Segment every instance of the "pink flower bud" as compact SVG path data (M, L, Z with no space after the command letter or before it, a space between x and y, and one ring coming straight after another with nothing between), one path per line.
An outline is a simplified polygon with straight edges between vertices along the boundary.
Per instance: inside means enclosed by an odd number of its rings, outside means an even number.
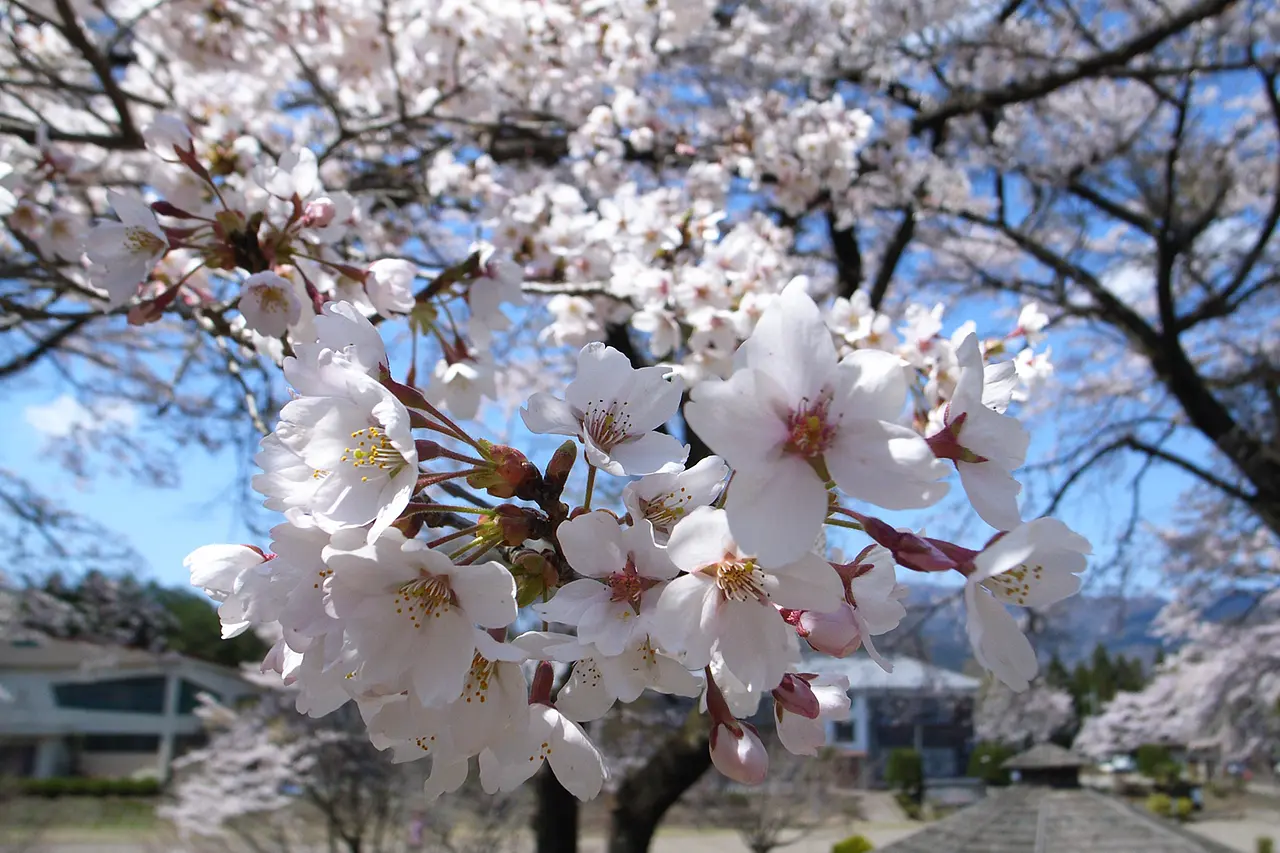
M724 724L717 724L712 730L710 741L710 753L713 764L726 777L742 784L759 785L765 780L768 770L768 754L753 726L739 722L739 733Z
M817 698L807 681L791 673L786 673L779 684L772 692L773 698L777 704L787 711L809 719L816 719L820 712L820 706Z
M304 210L304 218L307 225L320 228L327 227L333 220L336 214L336 206L333 201L326 197L322 197L309 201Z
M846 657L858 649L863 642L852 607L845 603L837 610L827 613L807 611L801 615L797 624L797 633L808 642L811 647L817 651L838 658Z

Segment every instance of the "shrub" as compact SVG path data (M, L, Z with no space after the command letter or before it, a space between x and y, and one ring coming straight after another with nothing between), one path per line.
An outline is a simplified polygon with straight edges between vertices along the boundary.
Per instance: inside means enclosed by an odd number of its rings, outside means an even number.
M1153 793L1146 799L1146 806L1148 810L1157 815L1165 817L1171 816L1173 808L1173 801L1167 794L1161 793Z
M1175 817L1180 821L1184 822L1190 820L1194 807L1193 801L1187 797L1178 797L1173 804L1173 812Z
M885 779L893 788L910 796L916 804L922 803L924 786L922 758L918 752L909 748L897 748L892 750L888 758L885 773Z
M1010 784L1010 772L1001 766L1007 760L1017 753L1015 749L997 742L982 742L976 746L970 758L967 772L970 777L981 779L988 786L1005 786Z
M922 806L908 793L904 791L895 792L895 800L903 810L907 817L912 820L919 820L922 816Z
M1255 848L1257 853L1274 853L1274 842L1270 835L1256 838Z
M1150 778L1155 779L1168 770L1168 765L1172 764L1177 765L1173 762L1168 748L1162 745L1148 744L1139 747L1135 753L1135 764L1139 773Z
M831 853L869 853L874 849L874 845L864 836L860 835L855 835L844 839L834 844L831 849Z
M56 777L44 779L26 779L21 782L20 790L24 795L54 798L63 796L126 797L146 797L155 796L160 793L160 781L154 778L128 779L88 778L79 777Z

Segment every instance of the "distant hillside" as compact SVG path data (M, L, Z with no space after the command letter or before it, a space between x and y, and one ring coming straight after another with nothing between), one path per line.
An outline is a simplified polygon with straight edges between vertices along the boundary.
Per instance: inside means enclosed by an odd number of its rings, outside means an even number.
M1153 621L1164 602L1155 596L1130 597L1081 595L1064 600L1040 615L1034 643L1043 660L1055 653L1069 666L1091 654L1099 641L1113 654L1122 653L1150 664L1161 642L1150 633ZM925 658L947 668L962 670L973 662L964 627L964 606L961 591L914 585L906 602L910 616L901 628L887 636L883 649ZM1225 603L1222 616L1230 615L1236 609Z

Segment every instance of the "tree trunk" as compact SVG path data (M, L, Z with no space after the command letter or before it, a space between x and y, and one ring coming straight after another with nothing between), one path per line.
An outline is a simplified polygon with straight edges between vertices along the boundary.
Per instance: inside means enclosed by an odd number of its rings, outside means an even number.
M537 853L577 853L579 800L559 783L548 764L535 776L536 794L536 808L533 818L533 827Z
M617 793L616 802L612 812L608 853L646 853L656 829L666 812L711 766L706 724L696 711L691 712L683 727L660 744L646 764L626 777Z

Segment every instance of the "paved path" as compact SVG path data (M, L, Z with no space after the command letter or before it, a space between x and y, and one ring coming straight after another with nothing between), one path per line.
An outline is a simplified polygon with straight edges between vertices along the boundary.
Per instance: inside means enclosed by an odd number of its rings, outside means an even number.
M1192 832L1244 853L1255 853L1257 839L1268 835L1280 845L1280 813L1266 810L1251 810L1243 819L1198 821L1188 824L1186 828Z

